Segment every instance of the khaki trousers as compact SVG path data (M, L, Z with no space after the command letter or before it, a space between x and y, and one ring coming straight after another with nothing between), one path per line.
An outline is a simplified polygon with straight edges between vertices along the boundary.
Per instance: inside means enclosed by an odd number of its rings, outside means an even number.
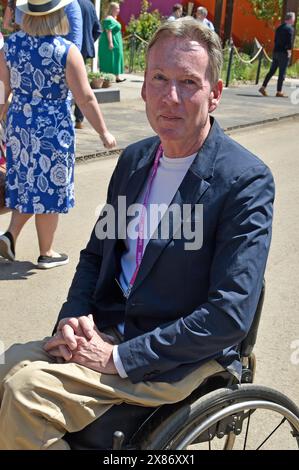
M125 403L149 407L156 407L162 404L172 403L180 401L189 395L207 377L224 369L214 360L208 362L182 380L174 383L154 382L141 382L133 385L128 378L123 379L116 375L102 374L75 363L59 363L43 350L43 344L48 338L42 341L30 342L26 344L16 344L5 352L4 361L0 361L0 449L4 450L31 449L68 450L69 446L63 439L64 433L79 431L105 413L113 405Z

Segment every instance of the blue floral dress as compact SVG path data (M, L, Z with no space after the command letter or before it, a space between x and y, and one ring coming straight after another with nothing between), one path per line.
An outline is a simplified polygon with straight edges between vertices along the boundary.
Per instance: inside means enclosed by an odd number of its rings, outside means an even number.
M10 70L10 81L13 97L7 116L6 140L7 150L6 206L17 210L22 213L39 214L54 213L67 213L69 209L74 206L74 156L75 137L71 111L71 102L68 95L69 90L67 86L65 74L67 55L71 43L63 38L52 36L33 37L20 31L9 37L4 46L4 50L8 66Z

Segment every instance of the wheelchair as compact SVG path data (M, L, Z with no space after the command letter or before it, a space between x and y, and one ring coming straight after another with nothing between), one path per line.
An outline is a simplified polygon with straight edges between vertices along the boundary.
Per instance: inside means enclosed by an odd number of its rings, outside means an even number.
M299 447L299 410L295 403L281 393L268 387L253 384L256 367L256 361L253 351L261 315L265 292L265 285L263 285L254 319L248 334L239 347L242 366L242 374L240 382L227 371L210 376L186 399L175 404L161 406L157 408L147 408L125 404L114 406L100 418L80 432L65 435L71 449L154 450L251 450L284 449L295 449ZM106 442L99 443L102 430L106 430Z

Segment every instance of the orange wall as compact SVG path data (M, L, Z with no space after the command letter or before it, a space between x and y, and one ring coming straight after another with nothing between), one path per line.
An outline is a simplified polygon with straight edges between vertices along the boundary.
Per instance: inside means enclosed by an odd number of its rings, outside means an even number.
M251 41L256 37L259 41L267 50L271 50L273 46L274 36L274 27L264 21L257 19L253 12L252 7L248 0L237 0L235 3L232 31L233 29L233 38L236 44Z
M274 31L272 27L264 21L257 19L254 14L250 2L247 0L235 0L234 5L234 12L232 26L232 33L235 44L239 46L244 42L252 42L255 36L259 41L267 50L271 50L273 46L274 36ZM208 18L212 21L214 21L214 16L215 0L193 0L194 6L205 6L208 11ZM222 32L223 32L225 16L226 0L224 0L223 5L221 25ZM185 0L181 3L188 4L189 0Z

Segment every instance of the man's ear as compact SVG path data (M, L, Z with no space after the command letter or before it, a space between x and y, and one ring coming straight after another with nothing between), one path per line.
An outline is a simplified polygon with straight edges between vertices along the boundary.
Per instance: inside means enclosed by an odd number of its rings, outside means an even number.
M141 93L142 98L144 101L145 103L146 101L146 72L145 70L144 77L144 81L142 86Z
M209 112L212 112L217 108L221 98L223 89L223 82L222 80L218 80L218 81L212 88L210 93L209 102Z

